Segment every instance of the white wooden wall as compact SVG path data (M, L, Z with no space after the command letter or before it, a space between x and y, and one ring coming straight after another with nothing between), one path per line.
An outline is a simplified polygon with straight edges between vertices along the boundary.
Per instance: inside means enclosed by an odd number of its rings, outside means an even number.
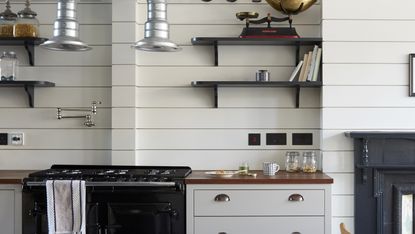
M12 47L0 46L0 52L8 50L16 51L21 65L19 80L42 80L56 82L56 88L36 88L35 93L35 109L28 108L27 97L23 88L0 88L0 132L23 132L25 136L25 146L0 146L0 169L44 169L55 163L100 164L110 164L111 148L111 31L111 1L98 1L90 0L78 3L78 11L81 39L93 47L92 51L83 53L65 52L52 52L36 46L35 67L29 66L27 55L22 47ZM56 107L88 107L94 99L104 102L98 109L97 126L93 128L84 128L82 120L56 120ZM37 12L40 23L41 37L51 38L53 25L56 15L56 0L38 1L34 0L32 4L32 9ZM24 8L22 1L12 1L12 10L16 12ZM5 7L3 1L0 5L2 12Z
M324 161L324 171L334 178L333 197L333 234L339 233L339 223L344 221L354 234L353 221L354 210L353 195L354 180L353 141L344 136L344 131L363 130L415 130L415 124L413 120L415 103L415 99L408 96L408 53L415 53L415 35L413 31L415 24L415 16L412 11L415 7L415 2L411 0L399 0L395 1L379 0L369 0L365 1L353 0L348 1L336 0L323 0L323 31L324 47L323 51L324 73L322 124L322 146Z
M235 169L242 161L248 161L252 169L261 169L262 162L272 160L283 164L286 150L320 150L320 122L321 102L319 89L304 89L301 94L301 109L295 109L295 90L284 88L219 88L219 109L213 108L213 91L208 88L194 88L190 86L191 81L214 81L218 80L241 81L255 80L255 72L259 69L268 69L271 73L271 80L287 80L293 69L295 51L294 47L256 46L219 46L219 67L214 67L213 48L209 46L193 46L190 42L191 37L204 36L227 36L234 37L240 34L244 23L236 19L235 13L242 11L258 11L262 17L268 12L279 14L264 2L255 4L250 0L239 0L232 4L224 0L217 0L207 3L200 0L168 0L168 20L170 24L171 39L180 44L183 50L176 53L162 53L136 52L136 151L136 164L190 165L193 169ZM321 6L317 4L303 14L295 17L294 21L300 35L307 37L321 36ZM291 133L297 132L314 133L314 146L291 146ZM288 146L265 146L265 133L288 133ZM137 26L138 38L142 38L144 24L146 20L146 0L139 0L137 6ZM248 146L248 133L261 133L261 146Z

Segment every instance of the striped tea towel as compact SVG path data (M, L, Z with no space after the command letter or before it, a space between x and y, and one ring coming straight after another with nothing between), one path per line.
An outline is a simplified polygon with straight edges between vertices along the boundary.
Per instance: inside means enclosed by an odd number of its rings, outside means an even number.
M85 227L85 213L86 209L85 194L86 192L85 181L75 180L49 180L46 182L47 202L47 208L48 226L49 234L86 234Z

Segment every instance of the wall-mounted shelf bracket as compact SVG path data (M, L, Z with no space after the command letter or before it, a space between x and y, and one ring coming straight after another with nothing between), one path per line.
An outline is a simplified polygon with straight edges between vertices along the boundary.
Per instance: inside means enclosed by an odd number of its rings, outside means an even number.
M29 105L32 109L34 106L34 93L35 95L34 88L37 87L54 87L55 83L50 82L46 81L0 81L0 88L5 87L23 87L27 95Z
M34 62L35 62L34 58L35 52L34 47L35 45L39 45L48 40L47 38L21 38L7 37L3 37L5 38L0 38L0 45L5 46L24 46L25 49L28 55L29 63L32 66L34 66Z

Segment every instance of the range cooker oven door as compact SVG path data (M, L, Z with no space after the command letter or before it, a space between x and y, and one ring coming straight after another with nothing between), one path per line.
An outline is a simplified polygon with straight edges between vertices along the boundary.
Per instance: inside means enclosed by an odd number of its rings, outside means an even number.
M172 208L170 203L108 203L108 220L107 233L110 234L180 234L178 233L174 233L173 228L174 219L177 217L176 211Z

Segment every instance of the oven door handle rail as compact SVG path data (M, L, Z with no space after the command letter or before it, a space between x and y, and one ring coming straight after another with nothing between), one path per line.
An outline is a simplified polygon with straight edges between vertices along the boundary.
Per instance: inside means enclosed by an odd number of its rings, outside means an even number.
M176 187L176 183L174 182L90 182L86 181L85 184L88 187L106 187L110 186L127 187ZM46 182L44 181L28 181L24 184L27 186L46 186Z

